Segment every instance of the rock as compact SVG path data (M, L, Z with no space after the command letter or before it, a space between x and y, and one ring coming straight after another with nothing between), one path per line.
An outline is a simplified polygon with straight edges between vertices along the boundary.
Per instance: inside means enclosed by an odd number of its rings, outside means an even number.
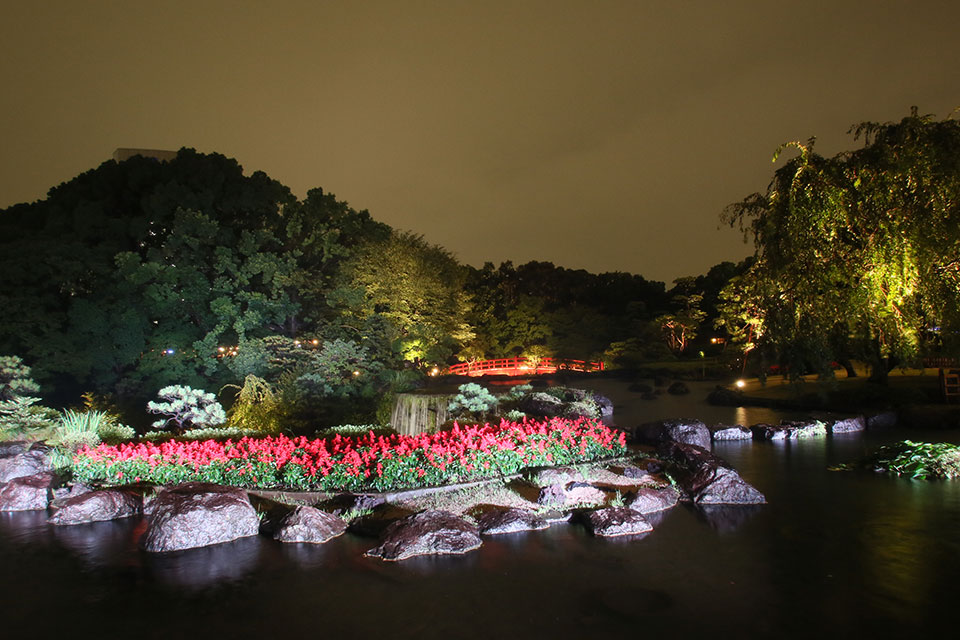
M349 531L362 536L378 537L393 523L414 514L412 510L399 507L389 503L383 503L373 508L370 513L364 515L352 521L349 525Z
M71 525L119 519L137 515L141 509L141 502L139 497L128 492L111 489L105 489L78 494L63 501L48 522L55 525Z
M341 516L352 513L354 514L370 512L385 502L383 496L345 493L324 501L317 505L317 508L337 516Z
M675 381L667 387L667 392L672 395L682 395L689 394L690 390L686 383L679 381Z
M27 441L7 441L5 442L0 442L0 458L8 458L28 451L32 443Z
M666 420L642 424L635 430L635 438L641 442L658 445L664 442L673 441L694 445L709 450L711 446L711 438L710 431L703 422L695 419L681 419L677 420Z
M534 392L523 397L519 404L519 409L530 416L541 416L552 417L557 415L563 410L563 402L554 396L544 392Z
M0 459L0 483L8 482L16 478L25 477L51 472L52 468L48 451L44 448L35 447L27 451Z
M721 386L718 386L707 395L706 400L709 404L717 406L725 406L738 407L743 405L743 395L736 391L731 390Z
M83 483L78 483L65 487L56 488L53 492L53 500L50 505L55 508L60 508L65 501L71 498L85 494L95 490L91 487Z
M627 498L626 503L627 507L642 514L664 511L673 507L678 503L679 497L679 492L671 486L658 489L656 488L643 487L637 490L635 494Z
M0 486L0 511L18 511L41 510L48 508L51 491L50 486L55 482L55 476L51 473L41 473L28 476L19 476Z
M623 467L622 474L625 478L637 479L641 479L645 478L651 474L647 469L642 469L638 467L634 466Z
M585 481L582 473L575 468L566 466L558 467L538 469L531 469L527 474L527 479L533 484L539 487L544 487L552 485L565 485L570 482L578 481L580 482Z
M822 437L826 435L827 431L823 422L815 421L783 421L780 425L758 424L751 427L754 439L761 440L794 440L815 437Z
M478 526L480 533L487 535L494 535L526 531L546 529L550 526L546 519L529 510L519 509L496 509L487 512L480 516Z
M848 418L842 419L834 421L827 426L829 432L833 434L859 432L866 429L866 419L862 416L856 416Z
M341 535L347 530L347 524L340 518L310 506L298 506L283 519L274 533L273 538L281 542L290 543L310 543L319 544Z
M612 418L614 411L614 405L611 399L598 393L593 393L591 398L600 411L600 415L601 419L607 419Z
M700 448L691 445L673 442L668 442L660 446L660 454L676 463L678 482L682 489L687 492L694 503L700 505L723 504L761 504L766 502L763 494L741 478L739 474L722 459Z
M566 502L566 494L564 485L560 484L550 485L541 489L537 502L542 506L554 508L562 508Z
M607 537L647 533L653 529L647 520L637 511L624 507L609 507L590 512L585 517L585 524L592 534L596 536Z
M898 417L896 413L891 411L868 415L866 418L866 428L872 430L878 430L894 428L898 422Z
M216 544L258 534L260 521L244 490L208 483L192 482L165 488L152 501L149 523L140 545L148 552L167 552Z
M723 425L719 425L712 433L712 439L715 441L742 440L748 440L753 438L753 433L750 429L741 425L727 426Z
M451 513L437 510L429 510L424 512L406 517L389 525L384 532L381 545L368 551L366 555L390 561L397 561L420 555L455 554L463 554L480 547L482 543L476 527Z

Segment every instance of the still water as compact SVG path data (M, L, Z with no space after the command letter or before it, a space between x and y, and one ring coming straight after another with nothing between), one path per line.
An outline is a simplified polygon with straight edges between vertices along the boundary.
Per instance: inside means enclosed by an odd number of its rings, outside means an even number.
M135 638L296 636L421 638L608 637L661 635L665 637L907 637L944 629L956 619L960 573L960 482L924 483L876 475L827 471L829 465L852 460L882 443L906 437L959 442L960 432L880 432L793 443L729 442L714 448L767 496L769 505L749 508L728 507L706 514L682 505L653 520L655 531L634 539L593 539L577 525L556 525L547 531L487 538L480 550L462 557L420 558L390 564L362 556L376 541L347 534L323 546L282 545L260 537L163 556L144 555L135 544L145 525L137 520L54 528L38 513L0 513L0 602L4 630L30 630L30 637L131 637ZM624 406L630 400L616 400L622 414L654 411ZM700 408L697 400L689 399L681 415ZM703 416L709 421L737 421L719 416Z

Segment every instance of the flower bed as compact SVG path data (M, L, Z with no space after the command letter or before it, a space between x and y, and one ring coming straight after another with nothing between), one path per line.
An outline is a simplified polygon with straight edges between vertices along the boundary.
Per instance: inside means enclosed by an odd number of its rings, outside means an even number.
M73 459L73 474L78 481L118 483L146 481L162 484L199 481L258 488L333 491L386 490L443 484L513 474L526 467L576 463L625 454L625 436L592 419L553 419L546 421L502 422L498 425L454 425L453 430L415 436L377 436L372 433L363 436L326 439L289 438L282 436L225 441L142 443L82 448Z

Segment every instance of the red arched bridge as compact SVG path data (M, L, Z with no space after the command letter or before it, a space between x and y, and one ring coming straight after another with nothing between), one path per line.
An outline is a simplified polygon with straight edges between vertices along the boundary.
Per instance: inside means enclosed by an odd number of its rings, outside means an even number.
M603 362L588 362L583 360L548 358L534 359L523 357L514 357L462 363L450 366L446 373L452 375L474 376L493 375L506 375L517 376L547 374L562 370L591 372L604 370Z

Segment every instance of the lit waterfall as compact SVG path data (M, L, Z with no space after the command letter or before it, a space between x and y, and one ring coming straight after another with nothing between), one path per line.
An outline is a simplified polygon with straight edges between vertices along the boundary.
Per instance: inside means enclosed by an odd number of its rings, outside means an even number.
M426 432L433 432L450 418L446 407L453 396L449 395L397 394L391 417L391 425L399 434L408 435L414 435Z

